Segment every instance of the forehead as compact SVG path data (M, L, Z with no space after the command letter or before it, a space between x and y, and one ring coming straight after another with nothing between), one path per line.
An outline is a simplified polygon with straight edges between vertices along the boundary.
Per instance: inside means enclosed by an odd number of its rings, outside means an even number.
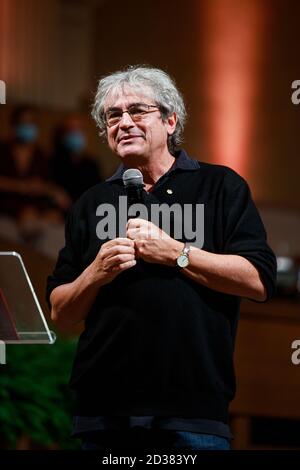
M153 93L151 89L147 87L134 88L134 89L127 85L116 89L111 91L107 96L105 102L104 109L115 107L127 107L134 103L149 103L153 101Z

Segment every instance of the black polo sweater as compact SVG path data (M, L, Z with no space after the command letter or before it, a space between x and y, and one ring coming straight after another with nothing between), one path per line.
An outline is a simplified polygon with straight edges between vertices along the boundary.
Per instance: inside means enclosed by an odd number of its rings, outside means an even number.
M80 337L71 377L71 387L76 390L78 401L76 414L84 417L115 416L136 416L175 417L223 423L228 421L228 406L235 393L235 378L233 364L233 353L239 312L240 298L207 288L191 280L180 269L138 261L136 266L122 273L111 283L102 287L85 321L85 329ZM174 166L157 181L150 193L144 193L145 203L149 206L154 203L204 204L204 250L215 253L240 255L249 260L258 270L270 299L274 290L276 271L276 258L267 244L265 231L245 180L229 168L191 160L182 149L177 152ZM104 203L114 204L118 216L118 197L125 194L121 177L125 169L121 167L112 178L91 188L80 197L69 213L66 224L66 245L60 252L53 275L48 277L47 294L48 301L52 290L59 285L73 281L94 259L105 240L98 240L95 228L100 219L96 214L97 207Z

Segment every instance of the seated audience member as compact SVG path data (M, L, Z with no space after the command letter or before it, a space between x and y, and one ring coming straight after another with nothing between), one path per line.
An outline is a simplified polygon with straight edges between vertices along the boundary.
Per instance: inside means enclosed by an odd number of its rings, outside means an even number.
M38 134L38 127L35 108L28 106L22 106L15 109L12 115L11 123L12 127L11 134L8 139L0 144L0 213L2 221L9 220L16 222L16 230L23 240L32 242L41 236L46 222L63 222L65 214L69 207L71 202L70 198L66 192L51 180L49 162L37 142Z
M82 121L79 116L73 115L69 115L55 131L54 142L54 153L52 161L53 169L53 175L54 181L65 189L74 202L84 191L101 181L101 177L99 167L95 160L86 152L86 137Z

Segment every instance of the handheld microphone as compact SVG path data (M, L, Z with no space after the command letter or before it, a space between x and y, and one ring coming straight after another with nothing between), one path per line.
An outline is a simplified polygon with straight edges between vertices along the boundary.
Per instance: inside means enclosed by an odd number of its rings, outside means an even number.
M129 169L124 172L123 177L123 182L128 198L129 205L143 202L143 189L144 185L143 180L143 176L140 170L136 169Z
M143 180L143 176L140 170L136 169L129 169L124 172L122 177L128 199L128 206L140 203L141 205L143 201L143 189L144 185ZM142 260L138 259L137 261L137 265L141 264ZM128 216L128 221L130 218L134 218L137 216Z

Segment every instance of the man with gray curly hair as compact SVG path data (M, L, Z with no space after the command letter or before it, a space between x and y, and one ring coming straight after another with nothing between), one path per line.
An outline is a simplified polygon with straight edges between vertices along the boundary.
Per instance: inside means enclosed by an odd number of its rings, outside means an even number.
M105 115L105 105L108 95L114 96L127 88L139 92L150 100L154 101L160 112L163 121L166 121L168 117L175 113L177 117L176 125L173 133L168 134L168 147L171 155L182 141L182 135L186 119L186 111L183 99L173 80L163 71L159 69L144 67L131 67L124 71L120 71L103 78L99 83L92 114L100 130L100 135L107 135L107 129Z
M248 184L230 168L192 160L180 146L186 117L183 99L170 75L156 68L135 65L100 79L92 113L102 136L121 161L121 165L113 176L84 193L70 211L66 224L66 245L60 252L53 275L48 278L47 296L53 321L66 329L83 320L86 326L80 338L71 376L71 385L78 395L73 435L81 437L85 449L137 448L150 450L187 449L229 449L231 436L228 424L228 407L235 393L233 354L241 296L263 302L271 297L274 289L276 269L275 256L267 244L264 227L253 202ZM149 209L157 205L164 206L162 220L167 213L165 208L176 207L168 231L162 229L165 220L152 221L144 217L129 217L131 206L125 216L125 227L122 232L121 221L124 214L120 202L129 192L125 171L136 169L139 185L133 185L137 201ZM204 233L203 243L199 246L189 235L195 220L186 216L198 214L199 205L204 207L204 217L200 224ZM105 232L104 227L114 223L105 214L112 207L119 225ZM179 236L175 236L175 224L180 223Z

